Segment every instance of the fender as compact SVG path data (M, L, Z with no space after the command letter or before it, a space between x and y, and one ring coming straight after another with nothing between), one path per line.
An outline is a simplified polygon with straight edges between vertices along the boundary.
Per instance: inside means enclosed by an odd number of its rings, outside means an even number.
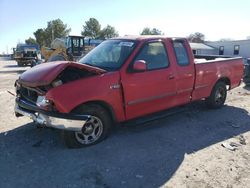
M57 110L62 113L68 113L78 106L85 103L93 101L102 101L107 104L111 106L114 110L117 121L121 121L125 120L124 110L123 109L123 105L122 92L119 86L120 84L120 74L117 70L116 72L110 72L95 76L78 80L61 85L50 90L48 92L46 95L46 98L53 102L54 105Z

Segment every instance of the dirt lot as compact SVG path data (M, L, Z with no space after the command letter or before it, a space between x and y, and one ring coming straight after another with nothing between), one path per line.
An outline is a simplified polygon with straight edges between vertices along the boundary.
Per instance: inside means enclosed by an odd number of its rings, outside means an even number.
M249 187L250 181L250 88L242 86L229 92L225 107L218 110L208 110L202 102L187 106L185 111L162 119L138 126L119 128L113 132L108 139L97 145L87 148L71 150L66 148L62 143L59 131L51 129L37 129L27 117L17 118L13 114L14 98L7 91L14 92L13 84L18 75L27 68L19 68L14 61L0 61L0 170L0 187L89 187L180 187L200 188L205 187Z

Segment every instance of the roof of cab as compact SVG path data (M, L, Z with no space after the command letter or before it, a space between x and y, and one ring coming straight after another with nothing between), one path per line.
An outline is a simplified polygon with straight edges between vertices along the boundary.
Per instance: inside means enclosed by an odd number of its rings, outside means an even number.
M173 37L168 37L164 35L125 35L124 37L120 37L112 38L113 39L128 40L147 40L162 39L168 38L175 39L183 39L185 38Z

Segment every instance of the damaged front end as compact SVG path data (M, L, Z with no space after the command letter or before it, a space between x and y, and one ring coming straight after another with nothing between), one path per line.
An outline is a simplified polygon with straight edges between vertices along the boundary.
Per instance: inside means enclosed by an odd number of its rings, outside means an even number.
M18 97L17 99L16 97L15 112L16 116L26 116L28 117L40 125L60 129L79 132L80 131L81 131L85 124L91 117L87 115L80 115L67 113L67 114L56 112L43 110L39 108L33 104L26 101Z
M49 90L64 84L77 80L96 75L99 70L95 71L82 66L75 63L67 63L63 62L59 63L54 63L52 64L48 64L40 65L29 70L22 74L15 84L16 90L16 96L15 113L17 117L22 116L27 116L35 122L41 125L54 128L61 129L78 132L81 131L85 124L85 123L89 121L91 117L86 114L83 115L71 113L64 113L59 111L54 104L54 101L47 99L46 95Z

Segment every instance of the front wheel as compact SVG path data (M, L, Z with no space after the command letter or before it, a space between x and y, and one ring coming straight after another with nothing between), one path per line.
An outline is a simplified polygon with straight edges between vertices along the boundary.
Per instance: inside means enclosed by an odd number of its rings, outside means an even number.
M210 95L206 100L206 103L209 108L213 108L214 109L222 107L224 105L227 95L227 91L226 84L223 82L220 82L216 83Z
M65 143L67 147L72 148L77 148L84 147L96 144L100 142L107 137L112 122L108 112L102 107L98 105L93 104L91 105L85 105L76 110L75 113L86 115L90 115L91 117L89 121L85 124L80 132L68 131L64 130L62 133L63 138Z

